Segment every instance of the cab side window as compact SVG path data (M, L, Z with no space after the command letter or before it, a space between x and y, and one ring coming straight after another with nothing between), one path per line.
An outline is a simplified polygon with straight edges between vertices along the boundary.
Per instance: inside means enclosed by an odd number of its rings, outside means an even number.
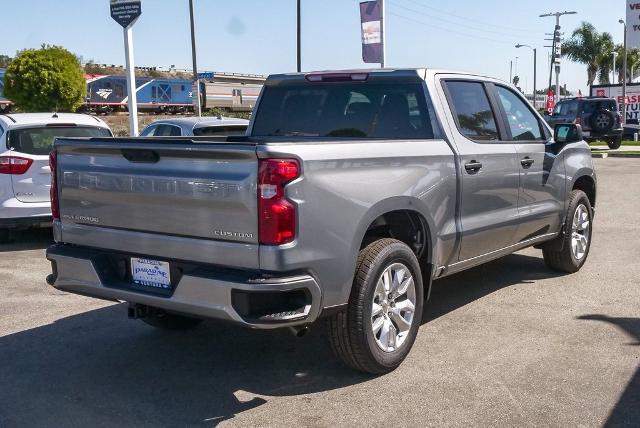
M544 140L540 123L525 101L508 88L500 86L496 86L497 95L506 115L508 125L511 132L512 140L519 141L525 141Z
M486 141L500 140L494 113L492 109L483 83L479 82L448 80L446 84L450 99L460 132L471 140Z

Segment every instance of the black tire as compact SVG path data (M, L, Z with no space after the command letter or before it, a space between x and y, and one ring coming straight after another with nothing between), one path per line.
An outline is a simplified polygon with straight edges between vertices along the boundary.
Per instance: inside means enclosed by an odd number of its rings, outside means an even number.
M602 109L595 112L590 116L589 121L592 130L598 133L604 133L609 131L613 128L615 119L613 113L606 109Z
M327 323L329 340L334 353L350 367L370 374L381 374L389 372L398 367L407 356L415 340L421 322L424 300L424 291L419 263L413 251L405 244L397 240L385 238L374 241L361 250L358 256L352 289L347 309L329 317ZM400 263L407 267L413 278L415 290L415 302L413 318L402 343L394 350L386 352L377 345L372 326L372 304L378 281L386 269L395 263Z
M611 139L608 141L607 142L608 147L612 150L616 150L620 148L622 143L622 138L618 137Z
M142 318L141 318L143 322L154 327L167 330L186 330L194 328L201 324L203 320L169 313L158 310Z
M586 262L589 252L592 239L593 227L592 228L593 211L589 200L586 194L580 190L574 190L570 196L566 219L565 220L565 232L553 242L543 248L543 255L546 265L550 268L557 271L569 273L577 272ZM579 206L585 206L588 214L589 227L586 235L587 239L586 249L583 256L578 260L572 250L572 229L573 219ZM556 248L562 248L558 251Z

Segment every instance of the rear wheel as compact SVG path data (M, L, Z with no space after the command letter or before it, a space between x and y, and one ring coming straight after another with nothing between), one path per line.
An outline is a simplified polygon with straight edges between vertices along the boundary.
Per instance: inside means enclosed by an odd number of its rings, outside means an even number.
M415 340L422 316L423 302L423 287L419 263L414 253L405 243L392 239L380 239L370 244L359 253L353 285L347 309L330 317L328 321L328 329L329 339L334 353L352 368L369 373L380 374L392 371L401 364L409 352Z
M620 148L621 147L622 139L623 138L618 137L610 139L607 143L608 147L612 150L616 150Z
M193 318L169 313L158 310L140 319L147 324L157 328L169 330L185 330L197 327L202 321L201 319Z
M571 273L576 272L582 267L586 260L590 249L592 233L592 217L593 211L587 196L582 190L575 190L571 193L567 215L565 222L565 234L555 239L563 241L561 242L554 242L547 248L543 248L543 254L546 265L554 270ZM561 247L561 250L551 249Z

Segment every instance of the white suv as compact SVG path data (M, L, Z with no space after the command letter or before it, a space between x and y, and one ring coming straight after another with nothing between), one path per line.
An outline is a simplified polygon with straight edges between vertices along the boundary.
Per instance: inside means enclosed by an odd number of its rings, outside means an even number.
M51 113L0 114L0 241L7 240L12 230L34 227L47 227L51 225L50 188L50 171L48 161L55 137L111 137L112 133L107 125L100 119L85 114Z

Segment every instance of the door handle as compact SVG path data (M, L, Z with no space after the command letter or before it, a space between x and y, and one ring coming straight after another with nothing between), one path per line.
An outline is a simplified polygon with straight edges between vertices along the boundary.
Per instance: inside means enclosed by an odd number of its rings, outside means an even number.
M467 172L471 174L474 173L478 172L482 167L482 163L472 160L464 165Z
M534 159L528 158L530 157L525 157L525 158L520 161L522 162L520 162L523 167L523 168L527 168L532 167L530 166L534 164Z

